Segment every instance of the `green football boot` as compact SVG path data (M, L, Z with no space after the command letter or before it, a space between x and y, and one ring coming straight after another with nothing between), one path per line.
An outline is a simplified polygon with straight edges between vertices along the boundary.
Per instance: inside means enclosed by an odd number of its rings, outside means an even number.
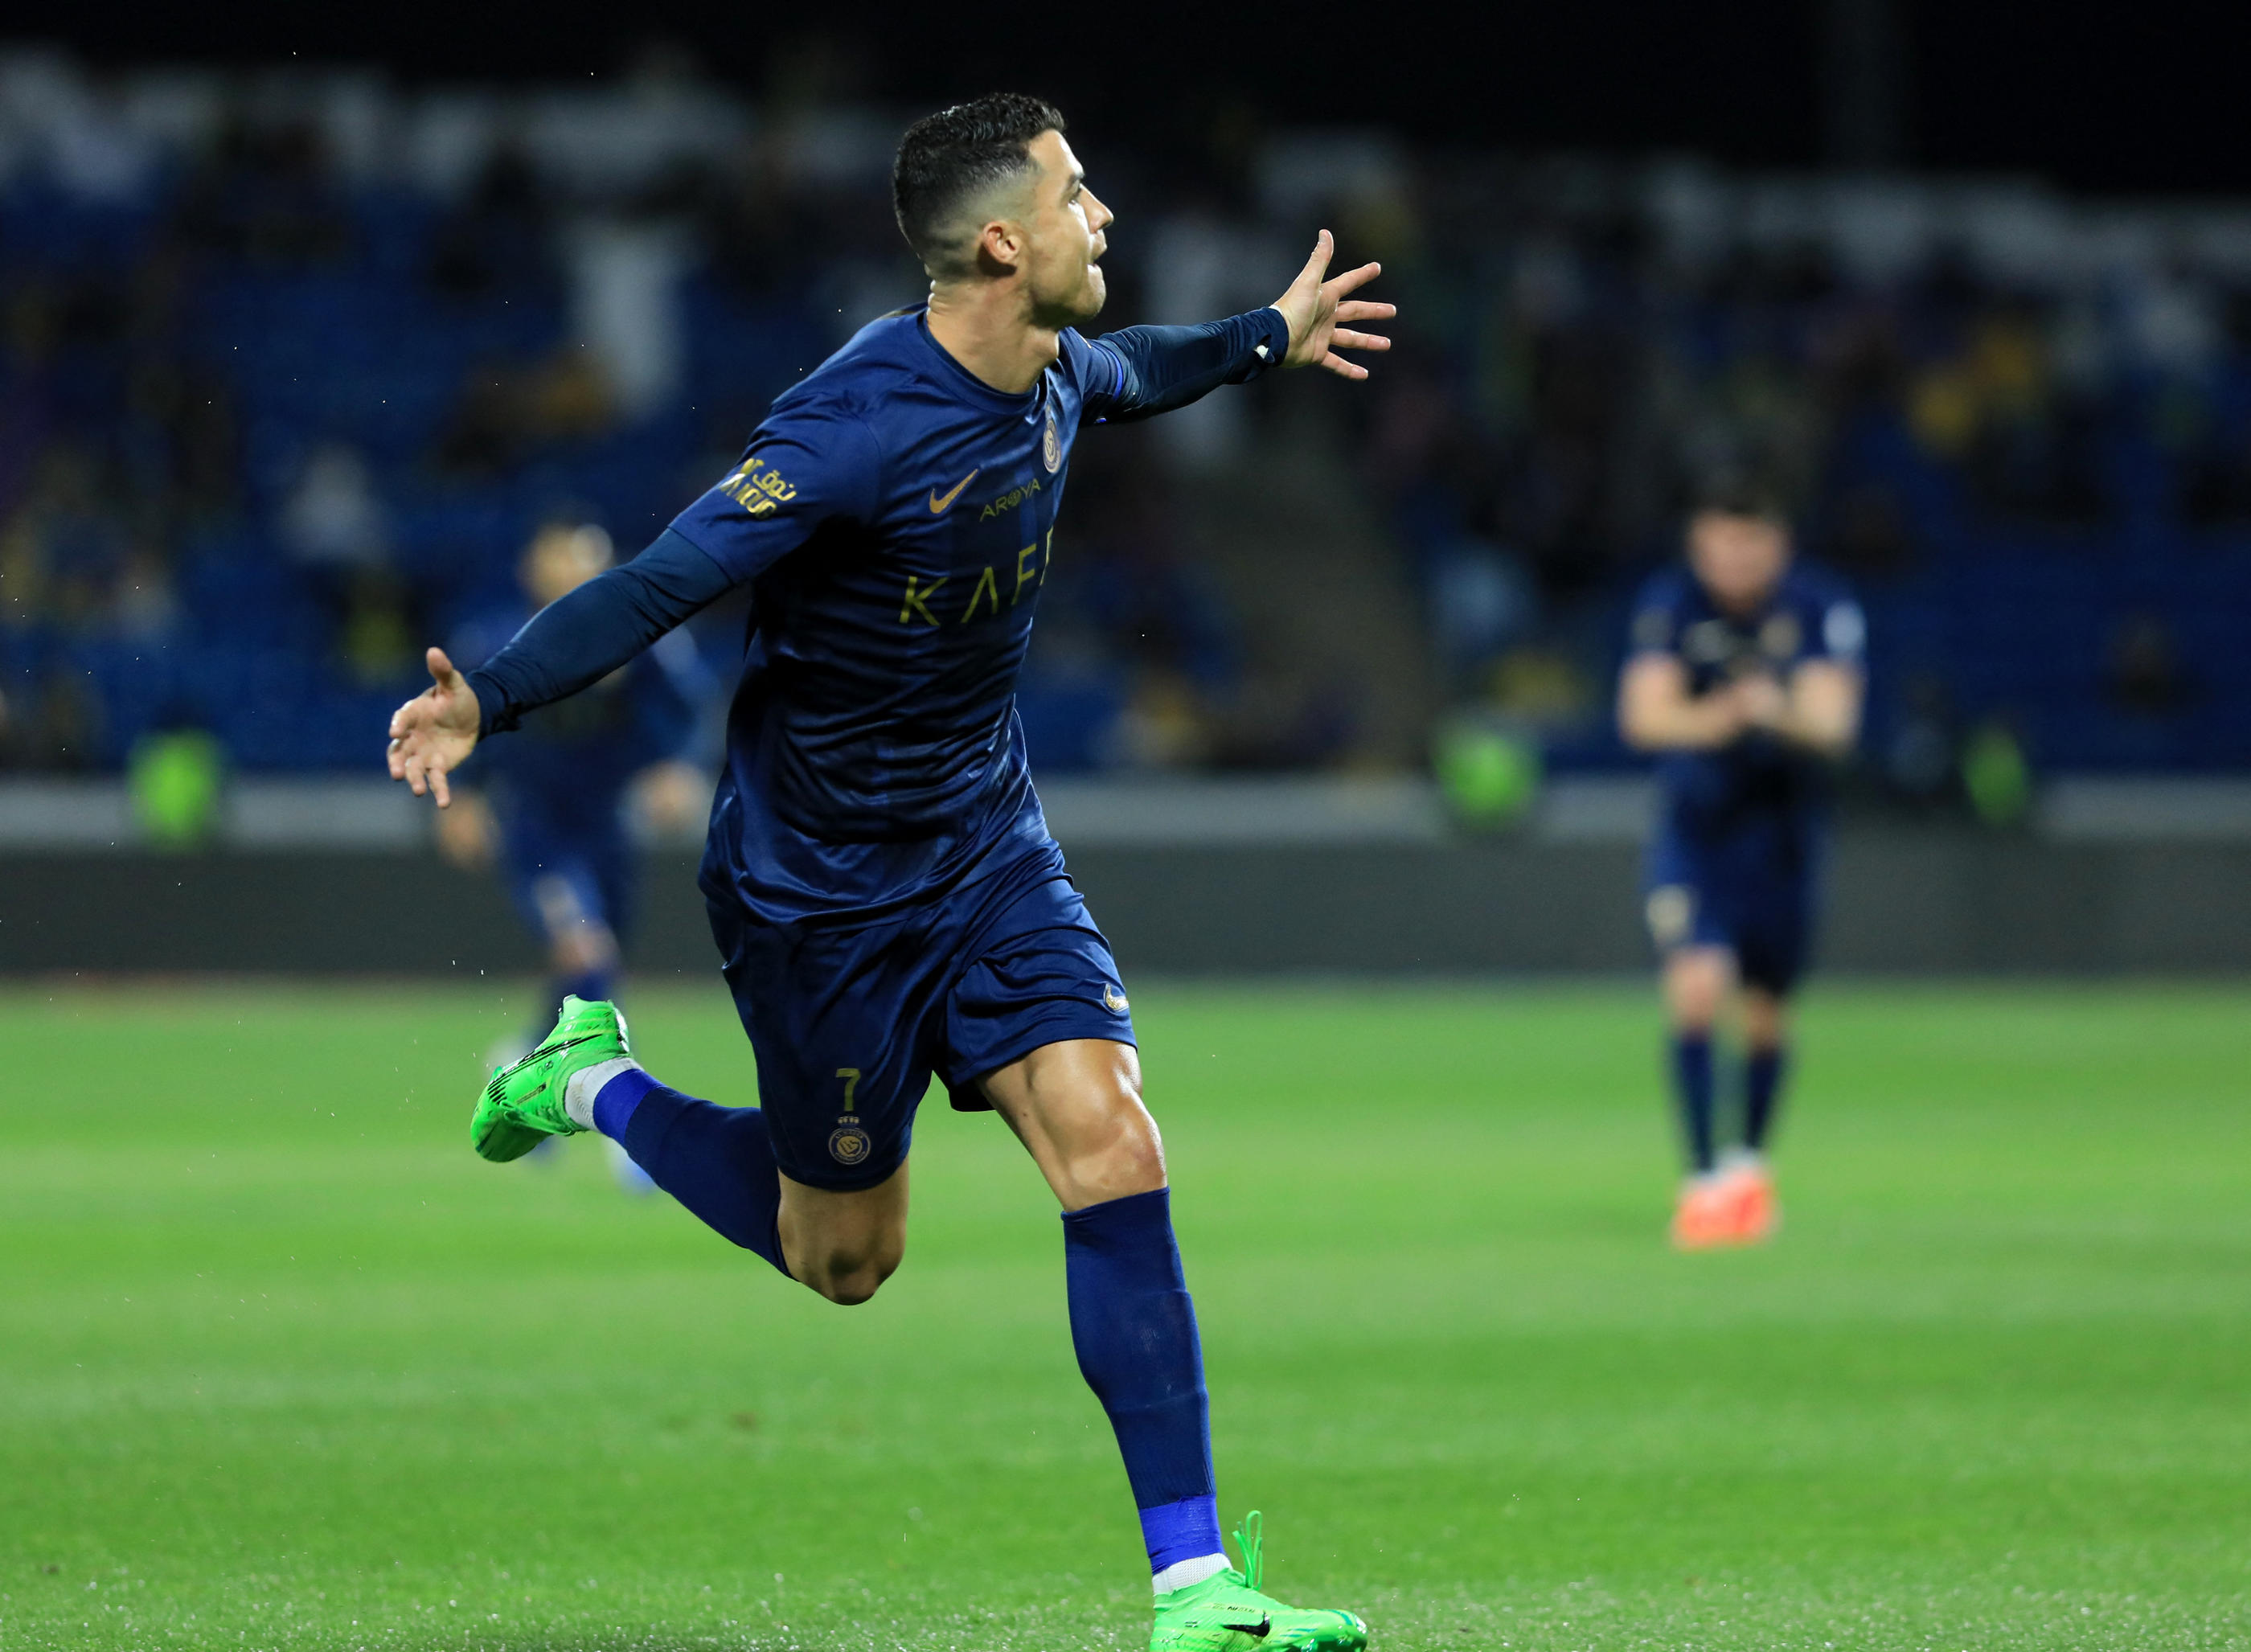
M579 1132L584 1128L571 1120L565 1110L565 1083L572 1075L586 1068L631 1055L625 1020L613 1004L565 996L556 1027L534 1050L510 1066L495 1069L473 1112L471 1135L474 1150L488 1161L506 1162L523 1157L547 1137Z
M1245 1557L1245 1571L1229 1569L1202 1581L1157 1596L1150 1652L1364 1652L1368 1628L1357 1615L1342 1610L1294 1609L1259 1592L1263 1558L1263 1517L1254 1510L1234 1535Z

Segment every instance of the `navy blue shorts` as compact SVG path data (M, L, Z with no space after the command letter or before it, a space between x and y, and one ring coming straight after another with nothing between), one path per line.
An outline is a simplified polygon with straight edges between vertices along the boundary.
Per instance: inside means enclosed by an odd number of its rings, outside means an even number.
M706 900L724 972L756 1057L759 1096L779 1169L798 1183L841 1191L869 1187L888 1179L907 1158L916 1112L934 1074L947 1085L957 1109L987 1108L976 1081L1049 1043L1082 1038L1134 1043L1129 1008L1111 950L1059 863L1028 887L1011 882L977 899L940 903L896 923L851 930L764 923L731 904Z
M1733 953L1742 981L1780 996L1791 992L1806 968L1813 934L1817 859L1809 840L1792 834L1754 831L1705 839L1671 830L1660 832L1648 847L1644 874L1645 916L1652 942L1660 956L1690 945L1718 947Z
M634 855L617 811L585 817L565 816L509 798L499 808L503 867L510 898L527 925L551 943L585 923L600 924L620 935L629 928L635 872Z

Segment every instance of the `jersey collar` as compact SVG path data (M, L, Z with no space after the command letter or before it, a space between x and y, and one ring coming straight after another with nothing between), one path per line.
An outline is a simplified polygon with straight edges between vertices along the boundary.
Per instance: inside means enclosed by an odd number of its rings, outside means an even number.
M1045 395L1048 376L1044 370L1034 390L1021 393L1004 392L985 383L955 360L930 332L927 321L927 304L915 306L912 312L915 336L943 379L966 397L998 411L1027 416Z

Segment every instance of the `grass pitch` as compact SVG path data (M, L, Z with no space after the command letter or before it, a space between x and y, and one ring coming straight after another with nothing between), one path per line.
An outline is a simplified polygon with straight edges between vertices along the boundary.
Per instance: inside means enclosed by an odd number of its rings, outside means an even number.
M1361 1610L1385 1652L1419 1649L2236 1647L2251 1645L2251 1026L2241 988L1827 988L1810 1003L1783 1155L1784 1236L1763 1253L1677 1257L1661 1241L1673 1172L1648 996L1622 988L1145 989L1135 1004L1209 1354L1224 1510L1264 1507L1276 1591ZM0 993L0 1646L518 1649L1130 1648L1146 1635L1144 1572L1122 1472L1067 1340L1058 1227L1038 1177L995 1119L925 1109L908 1265L872 1305L835 1310L708 1234L667 1201L620 1196L587 1143L552 1165L484 1165L465 1144L480 1053L524 1007L493 991L118 988ZM641 994L635 1039L661 1075L715 1098L748 1099L747 1054L717 986Z

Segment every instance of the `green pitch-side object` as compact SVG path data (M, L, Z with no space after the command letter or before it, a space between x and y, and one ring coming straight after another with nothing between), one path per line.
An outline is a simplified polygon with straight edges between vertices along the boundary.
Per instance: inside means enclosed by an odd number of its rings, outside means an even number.
M625 1019L613 1004L565 996L556 1026L537 1048L509 1067L496 1068L473 1112L471 1137L475 1152L488 1160L504 1163L524 1156L547 1137L581 1131L564 1109L565 1085L571 1075L584 1068L631 1055Z
M1245 1556L1245 1571L1227 1570L1194 1585L1157 1597L1150 1652L1362 1652L1368 1639L1367 1625L1356 1615L1341 1610L1292 1608L1259 1592L1263 1563L1262 1516L1254 1510L1234 1534Z
M190 729L146 736L133 747L128 761L128 785L135 819L149 841L168 849L194 848L207 840L217 829L225 775L225 752L218 741L205 731Z
M2033 792L2032 772L2021 744L2006 723L1991 721L1972 734L1962 756L1962 776L1974 812L1984 825L2003 828L2020 823L2029 811Z
M1472 829L1495 829L1523 819L1537 800L1543 777L1543 761L1538 743L1525 736L1477 716L1453 717L1440 726L1433 741L1433 765L1443 795L1458 822Z

